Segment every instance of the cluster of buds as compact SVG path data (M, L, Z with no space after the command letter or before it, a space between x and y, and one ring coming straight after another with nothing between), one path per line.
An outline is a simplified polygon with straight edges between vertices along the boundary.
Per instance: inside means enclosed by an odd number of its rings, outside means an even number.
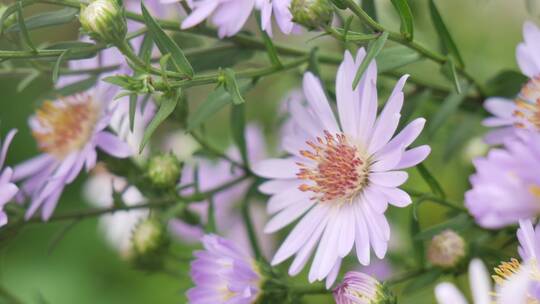
M82 5L79 20L81 24L83 32L87 34L94 40L107 43L118 43L124 41L127 31L127 26L124 9L121 3L116 0L96 0L87 5Z

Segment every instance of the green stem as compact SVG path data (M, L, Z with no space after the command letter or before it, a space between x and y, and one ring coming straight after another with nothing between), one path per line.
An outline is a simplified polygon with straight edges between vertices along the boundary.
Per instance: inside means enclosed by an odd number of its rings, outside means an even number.
M242 202L241 211L243 219L248 235L251 247L257 260L262 260L266 263L269 263L265 259L263 255L259 244L257 238L251 217L249 207L250 201L253 196L257 191L257 184L255 183L251 185Z

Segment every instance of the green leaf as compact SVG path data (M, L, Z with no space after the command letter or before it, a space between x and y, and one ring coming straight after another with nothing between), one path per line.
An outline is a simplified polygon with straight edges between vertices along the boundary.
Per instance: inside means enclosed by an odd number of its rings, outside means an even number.
M407 0L392 0L392 3L397 11L399 15L401 20L401 24L400 31L407 39L412 40L413 38L413 18L411 10L408 4Z
M456 69L454 61L451 57L448 61L449 66L451 75L451 79L453 80L454 87L457 93L459 94L463 93L462 92L458 75L456 71Z
M228 104L232 102L232 98L230 94L226 91L224 87L218 87L216 90L210 93L205 101L188 117L187 126L187 130L191 131L198 127L220 110ZM248 82L242 82L239 84L240 92L245 92L252 86L251 82L247 81Z
M53 69L52 74L52 82L55 83L57 82L59 74L59 70L61 66L61 64L64 58L69 52L71 50L67 49L63 52L62 52L60 56L58 57Z
M362 8L373 20L377 21L378 17L377 16L377 12L376 7L375 0L365 0L361 1Z
M138 95L133 93L129 95L129 115L130 129L133 134L134 129L135 119L136 109L137 107Z
M390 47L382 50L377 57L377 66L380 73L391 71L396 69L407 65L413 63L420 61L422 58L419 53L409 48L404 46L399 45L397 46Z
M528 78L524 75L516 71L506 70L501 72L492 78L488 80L486 87L487 95L490 96L497 96L513 98L519 93L523 85L527 82Z
M233 139L239 150L242 158L243 164L249 166L247 147L245 136L245 124L246 126L245 117L245 104L239 104L231 107L231 118L230 116L231 130Z
M273 66L279 67L283 66L279 58L276 48L273 43L267 32L262 29L260 12L257 12L256 17L259 30L260 33L263 39L263 40L269 59Z
M66 7L56 11L51 11L39 14L29 17L25 21L25 23L27 30L35 29L64 24L68 23L74 20L79 10L74 8ZM8 32L16 32L21 31L21 26L18 24L14 24L5 31Z
M414 238L416 240L428 240L443 231L449 229L453 230L457 232L464 231L469 228L473 226L473 220L466 214L460 214L442 223L432 226L417 234Z
M457 47L450 34L433 0L429 0L429 6L432 20L437 31L442 45L449 54L454 57L454 58L460 66L464 66L464 62L459 52Z
M385 44L388 38L389 32L383 32L377 40L370 42L367 53L364 59L359 67L353 82L353 90L357 87L365 71L368 67L371 62L381 51Z
M426 288L426 286L430 286L442 275L442 271L439 269L432 269L427 272L417 276L410 281L405 287L403 291L404 294L407 294L415 292L421 289Z
M225 88L226 90L231 96L233 104L237 105L245 103L245 101L242 95L236 79L234 71L231 69L225 69L224 74L223 72L225 79Z
M150 33L154 41L163 55L170 53L173 62L175 66L179 72L183 73L189 77L193 77L193 69L191 65L180 48L163 30L153 17L149 13L144 4L141 1L141 8L143 17Z
M440 184L430 172L427 168L423 163L419 163L416 167L419 172L421 176L428 185L433 193L437 196L444 199L446 198L446 195L443 189Z
M464 101L470 86L467 86L460 94L453 92L446 97L443 102L442 105L434 116L429 123L427 130L428 137L432 137L436 132L448 119L451 116L456 112L463 101Z
M152 135L165 119L171 115L175 109L179 100L180 92L175 92L169 96L164 94L161 98L159 108L152 120L145 129L142 141L140 147L139 152L142 152L144 148L150 139Z
M23 6L21 2L18 2L17 18L19 27L20 27L23 38L28 47L32 49L33 51L37 51L30 37L30 35L27 29L24 18L23 13Z
M30 73L23 79L21 80L17 86L16 91L17 93L21 92L26 88L35 80L40 76L40 73L37 71L35 70Z
M152 37L150 35L146 34L144 37L138 54L142 61L146 63L146 64L150 64L151 58L152 57L153 43Z

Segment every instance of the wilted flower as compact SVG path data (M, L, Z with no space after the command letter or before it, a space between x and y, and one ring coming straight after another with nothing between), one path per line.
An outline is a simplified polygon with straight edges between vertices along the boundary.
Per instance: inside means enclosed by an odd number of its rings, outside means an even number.
M84 167L88 171L95 166L97 158L97 148L115 157L124 158L132 154L131 148L114 134L106 130L111 118L111 113L115 110L109 104L113 98L111 90L108 86L100 86L81 94L60 98L54 101L46 101L29 122L34 137L42 154L15 167L14 180L18 181L25 180L20 191L31 198L31 204L26 214L26 218L30 217L36 212L38 208L42 207L42 217L45 221L50 218L63 191L64 187L74 181Z
M516 98L512 101L504 98L496 97L489 98L485 103L485 108L494 116L484 120L483 125L490 127L497 127L497 129L488 133L486 137L486 141L491 144L500 144L508 137L525 130L531 131L540 132L540 55L538 52L538 41L540 41L540 29L534 24L530 22L526 22L523 27L523 35L525 41L519 44L516 51L517 60L522 72L530 78Z
M397 128L404 97L402 89L408 76L401 77L377 119L377 91L376 86L377 70L375 62L371 63L355 90L351 87L357 70L365 56L365 51L360 49L355 61L349 52L345 52L345 59L339 68L336 81L337 106L340 124L336 119L319 80L309 72L304 75L303 88L308 104L291 104L291 114L294 122L293 131L283 137L285 150L292 155L284 159L270 159L260 162L253 167L253 171L260 176L272 179L260 186L260 191L272 196L268 203L268 212L275 214L265 227L265 232L272 233L301 218L273 258L272 264L276 265L297 254L288 272L292 275L299 273L318 244L309 275L310 282L328 277L334 278L340 267L341 261L351 250L355 243L358 260L365 265L369 264L371 247L379 258L384 258L390 236L390 227L384 215L389 203L402 208L411 203L410 195L398 188L409 176L402 169L412 167L424 160L430 152L428 145L406 150L421 132L425 122L422 118L413 121L392 139ZM327 286L331 285L333 280L328 278Z
M116 0L94 0L87 6L82 7L79 19L83 30L86 33L96 41L102 41L108 43L116 43L124 41L127 31L127 25L123 6Z
M451 230L448 229L434 236L431 241L428 250L428 259L433 265L445 268L455 267L466 255L465 248L466 244L462 237L458 234Z
M333 294L336 304L388 304L397 303L395 298L385 286L372 277L366 274L359 272L351 271L346 273L342 282L334 289Z
M492 293L491 280L488 272L482 261L478 259L473 259L470 263L468 268L469 282L474 304L489 304L493 303L491 295ZM435 290L435 294L438 304L466 304L467 302L464 295L458 290L454 284L446 282L437 284Z
M536 217L540 212L540 180L537 172L540 172L540 134L530 133L517 137L510 137L505 140L504 149L495 148L490 151L487 157L479 158L473 161L477 172L469 178L473 188L465 193L465 205L481 227L494 229L517 223L518 219Z
M18 191L17 186L11 182L13 171L10 167L3 167L10 144L17 131L12 129L7 135L4 140L3 144L0 143L0 228L8 223L8 218L6 214L3 209L6 204L15 196Z
M263 279L254 259L239 247L230 241L215 235L206 235L201 239L205 250L195 252L196 259L191 264L191 269L190 273L195 287L188 290L187 295L189 303L195 304L220 304L231 303L246 304L255 303L261 294L262 284Z

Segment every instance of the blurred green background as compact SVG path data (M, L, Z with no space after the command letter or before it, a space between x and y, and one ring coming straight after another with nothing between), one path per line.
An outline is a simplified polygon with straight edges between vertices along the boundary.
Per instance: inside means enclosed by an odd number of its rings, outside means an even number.
M179 263L176 274L146 273L135 270L107 245L97 227L97 219L87 219L77 224L60 236L69 223L29 224L16 235L0 241L0 286L13 294L24 303L57 303L62 304L87 303L185 303L184 292L191 284L185 263ZM522 40L521 30L524 20L539 21L540 1L508 0L438 0L437 4L466 62L468 71L483 82L504 69L517 70L514 53L516 45ZM478 124L485 112L466 110L454 114L432 138L423 137L420 141L429 143L434 151L427 163L428 168L435 174L452 200L461 202L468 187L468 177L473 171L470 162L470 154L479 149L478 139L485 131ZM8 164L16 164L35 155L37 150L28 128L27 119L32 114L42 95L52 87L50 75L42 75L21 92L15 90L23 77L3 72L0 76L0 110L1 132L4 136L10 128L18 128L19 132L9 153ZM246 96L249 119L259 121L271 140L276 142L275 116L277 105L289 90L299 85L299 73L290 72L286 78L281 75L266 78ZM403 264L402 256L412 257L409 235L410 209L389 208L393 230L392 241L399 249L390 255L397 273ZM426 0L410 0L415 20L415 39L433 49L437 48L436 35L430 20ZM32 35L36 42L71 40L77 37L77 23L69 25L34 31ZM206 127L211 139L224 147L229 141L228 130L228 111L221 111ZM82 177L62 195L57 212L90 207L81 197ZM451 87L434 65L423 62L399 69L420 78ZM420 208L419 219L422 227L428 227L445 219L445 209L426 203ZM312 39L315 33L301 36L277 37L281 42L310 47L321 43L327 50L337 49L330 39ZM395 29L399 29L399 20L388 0L376 1L381 23ZM401 295L399 303L433 303L432 284L421 289ZM442 100L431 98L418 106L413 116L433 117ZM419 190L430 191L415 170L411 170L411 178L406 187ZM203 100L210 87L190 90L189 102L195 104ZM330 303L330 297L309 297L307 303ZM29 15L52 7L37 6L25 10ZM258 65L266 64L266 57L262 52L253 59ZM335 68L323 69L324 78L333 79ZM176 243L175 249L188 255L191 249ZM305 273L296 278L298 284L307 284ZM381 90L389 90L384 84L394 82L380 81ZM467 289L466 280L462 277L459 285ZM2 39L1 48L8 48L7 42Z

